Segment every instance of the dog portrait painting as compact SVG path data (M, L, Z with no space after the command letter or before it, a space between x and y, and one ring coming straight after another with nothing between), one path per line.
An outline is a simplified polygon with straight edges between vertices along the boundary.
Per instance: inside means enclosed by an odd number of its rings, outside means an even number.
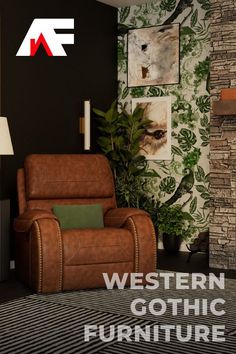
M171 160L171 97L167 96L163 97L158 97L136 98L132 99L132 112L135 108L138 105L144 109L144 113L143 118L151 121L149 125L147 126L143 135L140 140L140 154L145 156L149 160Z

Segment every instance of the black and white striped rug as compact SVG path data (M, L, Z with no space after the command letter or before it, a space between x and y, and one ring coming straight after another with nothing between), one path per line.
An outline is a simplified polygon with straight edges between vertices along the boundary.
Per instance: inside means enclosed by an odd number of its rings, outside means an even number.
M227 279L225 290L177 290L172 288L168 291L161 288L154 290L145 289L141 290L124 289L104 290L106 289L77 291L46 295L33 295L7 302L0 305L0 354L44 354L75 353L124 354L153 353L166 354L170 353L187 354L214 354L236 354L236 280ZM141 338L138 342L134 340L134 334L131 335L131 341L124 340L120 342L115 339L109 342L104 342L97 336L86 342L84 335L84 329L86 325L104 325L106 335L110 334L108 330L113 324L116 328L120 325L130 326L134 331L135 325L144 330L148 325L151 329L158 325L178 325L184 328L188 325L194 325L199 324L207 326L218 325L225 325L225 342L219 343L211 342L197 342L193 339L185 343L178 341L175 335L171 333L169 342L165 341L164 335L161 331L158 341L154 341L152 331L150 336L151 340L147 341ZM163 316L154 316L150 312L140 317L134 315L130 309L131 302L138 298L145 298L147 305L152 299L159 298L165 300L169 298L186 299L207 298L209 302L216 298L223 298L226 302L224 306L226 313L222 316L215 316L211 314L196 316L173 316L169 308Z

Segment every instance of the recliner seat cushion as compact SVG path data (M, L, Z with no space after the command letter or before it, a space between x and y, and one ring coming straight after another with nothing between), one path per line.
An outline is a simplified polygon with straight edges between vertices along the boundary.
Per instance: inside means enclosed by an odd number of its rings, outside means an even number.
M109 228L102 229L66 230L62 231L64 261L64 266L70 266L91 264L129 262L134 260L134 243L132 233L125 229Z

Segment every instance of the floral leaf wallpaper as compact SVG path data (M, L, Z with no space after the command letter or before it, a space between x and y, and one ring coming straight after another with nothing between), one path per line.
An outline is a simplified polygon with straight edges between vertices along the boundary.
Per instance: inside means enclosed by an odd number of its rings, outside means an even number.
M192 215L199 230L207 228L208 224L210 195L209 194L209 115L210 110L209 81L210 60L209 59L210 45L209 22L210 0L157 0L147 4L132 6L119 9L118 20L119 25L118 48L118 61L119 101L131 108L131 98L147 97L172 96L172 161L149 161L150 166L156 170L159 176L150 182L151 194L162 202L175 201L184 205L184 209ZM127 30L131 28L138 28L165 24L180 23L180 84L127 88ZM183 179L191 178L191 185L183 185Z

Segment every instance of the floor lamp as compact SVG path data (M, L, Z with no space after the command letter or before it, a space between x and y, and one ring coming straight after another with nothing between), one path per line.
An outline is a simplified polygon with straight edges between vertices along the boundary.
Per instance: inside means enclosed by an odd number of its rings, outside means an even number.
M9 235L10 225L10 200L0 200L0 281L6 280L8 278L10 266L10 239ZM13 155L14 153L11 140L7 119L6 117L0 117L0 166L1 164L1 155Z

